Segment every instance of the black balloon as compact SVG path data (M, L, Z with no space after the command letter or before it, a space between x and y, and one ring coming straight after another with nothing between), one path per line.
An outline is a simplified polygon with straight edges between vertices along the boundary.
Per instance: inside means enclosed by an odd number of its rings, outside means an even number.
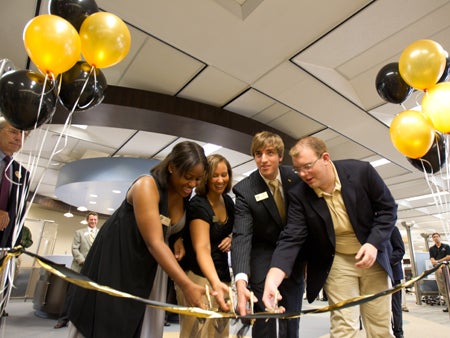
M5 74L0 80L0 109L2 114L9 123L16 128L22 130L31 130L40 126L50 120L56 110L57 96L52 82L49 81L45 82L45 78L42 74L27 70L18 70Z
M74 110L79 111L89 109L102 102L107 84L106 78L100 69L95 68L93 72L91 73L92 66L83 61L78 61L71 69L63 73L61 79L61 83L59 97L60 102L70 111Z
M446 142L444 136L440 133L436 131L435 138L433 144L429 150L425 155L418 159L414 159L407 157L407 160L417 169L425 172L429 174L433 174L439 172L444 165L446 161Z
M445 82L447 82L450 78L450 60L447 56L446 61L446 65L443 73L441 77L438 81L438 83Z
M49 4L49 10L50 14L57 15L67 20L74 26L77 31L79 31L82 24L85 19L90 15L99 11L97 4L94 0L51 0Z
M401 76L399 71L397 62L393 62L386 65L378 72L376 79L376 88L379 95L382 99L388 102L393 103L399 104L405 101L409 97L413 90L413 88L406 83Z

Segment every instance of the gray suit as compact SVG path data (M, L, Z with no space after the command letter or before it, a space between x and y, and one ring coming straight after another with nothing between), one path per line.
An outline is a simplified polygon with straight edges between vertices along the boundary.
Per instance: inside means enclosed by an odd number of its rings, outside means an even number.
M86 227L76 231L74 237L72 245L72 251L73 259L71 269L75 271L80 272L83 265L86 257L92 245L88 228L90 227ZM98 231L98 229L95 230Z

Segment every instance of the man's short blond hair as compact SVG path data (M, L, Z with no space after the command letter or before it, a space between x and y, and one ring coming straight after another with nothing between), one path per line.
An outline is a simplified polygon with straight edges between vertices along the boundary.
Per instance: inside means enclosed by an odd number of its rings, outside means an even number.
M326 152L328 152L327 146L323 140L313 136L307 136L298 140L296 144L290 149L289 154L291 157L295 157L298 155L302 148L309 148L313 150L315 154L319 157L320 156Z
M263 131L254 135L252 142L250 151L252 156L254 157L256 152L261 150L269 146L273 146L276 149L279 156L283 158L284 152L284 143L279 135L268 131Z

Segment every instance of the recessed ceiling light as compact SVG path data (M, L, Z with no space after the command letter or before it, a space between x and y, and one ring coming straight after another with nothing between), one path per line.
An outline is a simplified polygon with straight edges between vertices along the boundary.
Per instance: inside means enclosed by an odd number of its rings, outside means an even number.
M120 194L121 192L121 190L120 190L115 189L111 191L116 194Z
M95 201L89 201L89 204L97 204L97 202Z
M370 162L370 163L374 168L380 166L390 163L391 163L390 161L384 158L377 160Z
M95 194L90 194L90 197L96 198L99 196Z
M75 124L71 124L72 127L75 127L81 129L87 129L88 126L86 125Z
M80 211L84 212L88 210L85 206L81 206L76 209L79 211Z

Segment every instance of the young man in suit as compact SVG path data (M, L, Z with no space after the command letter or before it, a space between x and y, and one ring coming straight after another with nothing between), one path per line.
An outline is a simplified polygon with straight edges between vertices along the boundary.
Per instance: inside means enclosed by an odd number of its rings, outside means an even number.
M86 218L87 223L88 221L88 226L84 228L77 230L75 233L72 245L72 251L73 259L71 269L79 273L81 269L98 231L97 227L98 219L98 214L94 212L89 212Z
M330 305L354 297L373 294L389 288L391 284L389 279L392 275L387 249L392 231L395 226L397 209L395 201L386 185L373 167L367 162L352 160L331 161L330 155L324 142L316 137L306 137L299 140L290 152L295 170L303 180L289 191L289 208L287 224L280 236L276 249L272 257L271 267L266 279L263 301L268 309L273 308L278 285L287 277L295 273L294 260L300 249L304 249L301 255L307 259L307 298L310 303L315 299L320 289L324 286ZM368 337L393 337L391 325L391 297L383 296L357 306L333 310L330 317L331 321L330 337L354 337L360 329L360 314ZM282 297L286 297L280 289Z
M21 234L17 232L19 227L25 216L26 210L26 202L29 191L29 173L23 166L13 159L13 154L21 149L24 136L24 132L14 127L2 116L0 116L0 258L4 256L10 248L14 247L20 243ZM9 278L2 279L0 274L0 279L5 282L0 284L0 288L6 292L0 292L0 317L8 315L4 310L7 302L2 300L8 297L10 284Z
M86 258L98 231L97 227L98 219L98 214L95 212L89 212L85 219L88 223L88 226L77 230L75 233L72 244L72 252L73 260L71 265L71 269L77 272L80 272ZM68 309L70 304L71 298L72 286L69 284L67 291L66 298L62 312L61 312L57 322L54 326L55 329L66 327L69 321Z
M232 268L235 276L238 299L237 304L238 311L242 316L249 312L248 306L252 290L257 299L261 300L265 279L279 234L285 225L285 216L288 202L286 195L288 189L300 179L293 172L291 167L281 166L284 152L284 144L280 136L271 132L263 131L254 136L251 147L251 153L254 158L257 168L251 175L234 186L233 191L236 197L235 206L235 219L231 252L232 260ZM299 336L299 319L277 321L273 319L267 320L256 320L252 328L252 337L285 337L294 338ZM301 262L297 261L296 273L284 280L280 288L285 296L280 303L287 311L300 312L303 292L303 271L300 267ZM260 312L265 311L264 304L260 301L254 304L254 312ZM271 187L272 181L278 181L281 196L277 197L277 192ZM278 210L276 199L281 203Z

